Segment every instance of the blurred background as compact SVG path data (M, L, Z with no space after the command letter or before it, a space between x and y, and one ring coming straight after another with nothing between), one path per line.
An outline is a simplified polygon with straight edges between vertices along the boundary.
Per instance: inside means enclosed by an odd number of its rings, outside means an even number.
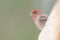
M38 34L39 36L40 31L36 26L34 23L34 22L29 14L30 11L36 9L42 10L42 11L48 15L54 3L54 0L0 0L0 40L37 40L38 38Z

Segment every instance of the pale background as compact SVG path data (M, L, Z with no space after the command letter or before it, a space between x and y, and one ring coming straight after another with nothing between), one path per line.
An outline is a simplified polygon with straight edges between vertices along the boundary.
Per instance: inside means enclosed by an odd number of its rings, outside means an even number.
M30 11L34 9L39 9L43 11L44 13L48 14L49 13L51 9L53 4L54 4L54 0L0 0L0 40L37 40L38 38L39 33L40 31L35 25L32 19L29 14Z

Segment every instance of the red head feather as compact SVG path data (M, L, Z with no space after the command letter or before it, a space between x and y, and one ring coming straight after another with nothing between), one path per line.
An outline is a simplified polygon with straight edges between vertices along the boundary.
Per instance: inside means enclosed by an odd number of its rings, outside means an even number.
M36 20L36 16L40 14L42 12L39 10L32 10L30 14L34 20Z
M32 13L36 13L41 11L40 10L32 10Z

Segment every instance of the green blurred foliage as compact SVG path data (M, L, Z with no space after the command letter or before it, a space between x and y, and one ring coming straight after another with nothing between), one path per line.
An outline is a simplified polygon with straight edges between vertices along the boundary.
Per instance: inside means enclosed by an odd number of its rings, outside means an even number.
M49 2L49 1L44 1L44 0L0 0L0 40L37 40L38 39L39 32L41 31L36 27L36 25L34 24L34 21L32 19L29 14L30 11L34 9L41 9L43 12L47 13L48 15L49 11L50 11L50 9L52 8L52 5L54 1L51 1ZM47 10L49 10L47 11ZM51 3L50 2L51 2ZM50 5L49 5L50 4Z

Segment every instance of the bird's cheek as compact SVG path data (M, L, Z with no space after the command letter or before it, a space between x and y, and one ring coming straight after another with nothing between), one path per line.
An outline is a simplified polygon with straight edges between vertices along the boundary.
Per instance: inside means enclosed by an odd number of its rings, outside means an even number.
M32 16L33 20L36 21L36 16Z

